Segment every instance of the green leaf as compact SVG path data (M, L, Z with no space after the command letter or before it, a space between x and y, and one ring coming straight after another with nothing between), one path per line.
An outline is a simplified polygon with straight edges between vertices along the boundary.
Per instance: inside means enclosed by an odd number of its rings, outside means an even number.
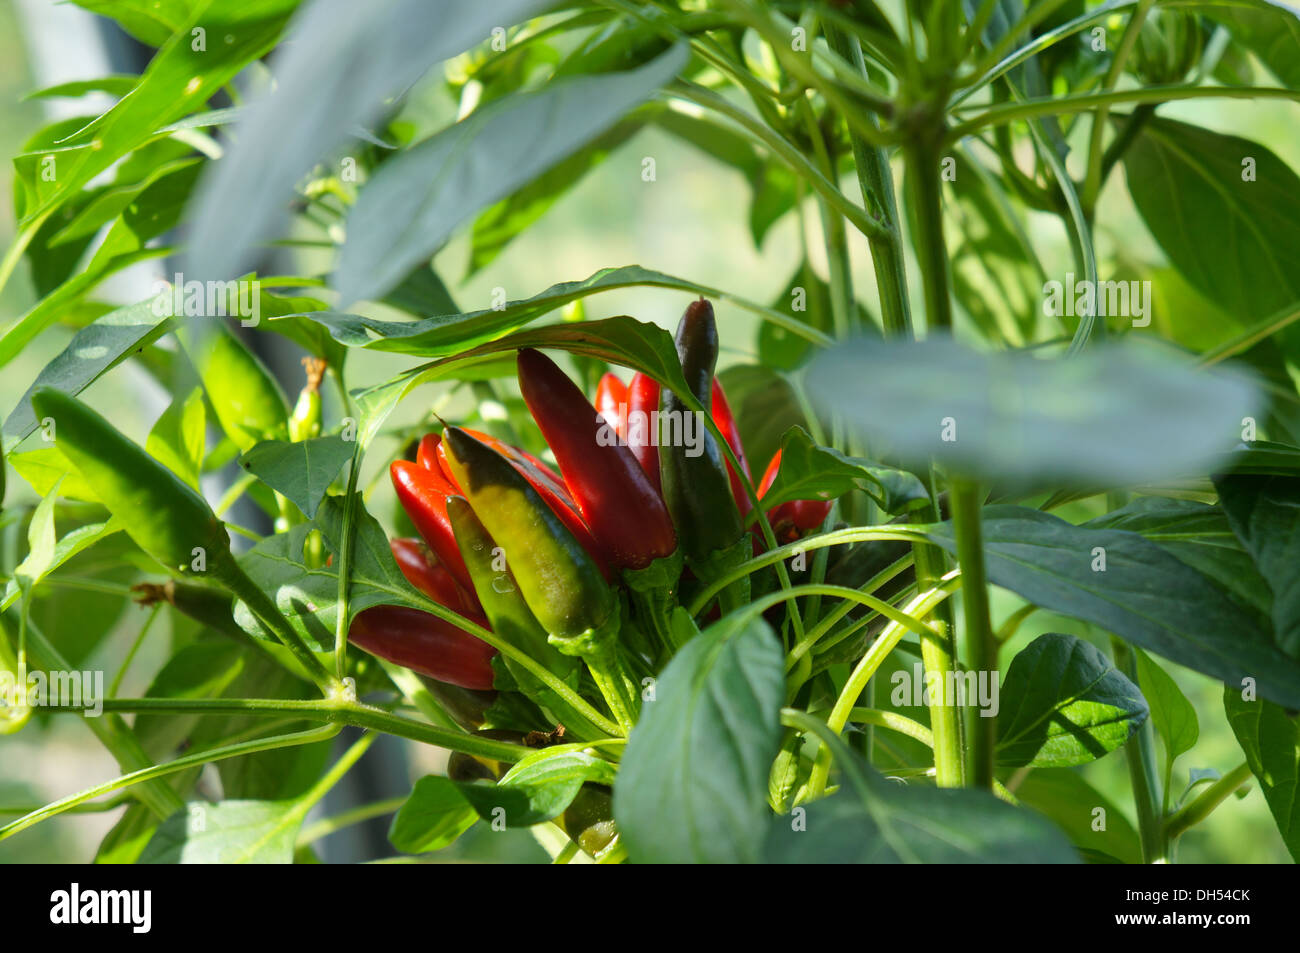
M462 352L457 355L416 367L391 380L354 394L362 414L361 442L367 444L397 402L415 387L448 376L454 371L461 377L470 369L495 362L497 355L523 348L551 348L625 366L653 377L671 388L686 388L672 340L666 331L654 324L640 322L624 315L600 321L559 324L521 331Z
M151 300L111 311L77 333L65 349L45 366L5 421L3 429L6 453L33 432L38 424L30 403L31 394L38 388L49 387L75 396L108 371L155 341L167 330L170 322L154 313Z
M1268 586L1248 554L1230 528L1228 520L1220 507L1189 500L1151 497L1139 497L1123 507L1082 524L1090 528L1124 530L1138 533L1192 568L1212 579L1249 609L1267 612L1271 597Z
M185 398L178 397L159 418L150 432L145 445L147 451L195 489L199 489L199 481L206 444L206 416L202 390L195 387Z
M835 449L816 445L806 431L796 426L787 431L782 442L781 461L776 478L762 498L765 509L790 500L829 500L837 498L854 489L860 489L869 494L887 513L899 513L929 500L925 487L915 475L904 471L878 465L867 460L848 456Z
M162 823L137 862L144 864L287 864L292 862L295 841L303 820L303 813L293 801L228 800L212 804L195 800Z
M244 649L226 639L205 639L183 647L170 658L154 678L144 696L152 698L195 699L219 697L244 668ZM182 745L202 716L171 712L163 714L143 712L136 716L133 728L145 752L154 760L164 758Z
M57 485L59 494L66 499L88 502L98 502L98 498L73 465L56 445L52 445L29 451L11 454L7 459L16 472L28 483L37 494L43 497L52 495Z
M354 455L355 444L338 435L329 435L297 442L277 441L261 441L239 458L243 467L296 504L309 519L314 518L323 498L344 464Z
M262 540L240 558L241 567L273 599L292 625L315 651L333 651L337 613L338 576L336 566L308 568L301 557L308 532L320 528L331 551L339 552L342 535L344 502L342 496L327 497L316 516L315 524L301 524ZM359 611L378 605L399 605L428 611L432 602L408 584L395 562L385 532L358 500L349 594L349 625ZM248 634L265 641L275 640L240 601L235 606L235 620Z
M183 26L187 25L194 11L204 5L198 0L72 0L79 6L90 11L116 20L122 29L138 40L150 46L160 47Z
M24 223L59 204L127 153L144 142L161 127L203 107L207 100L249 63L272 49L298 0L211 0L189 18L155 55L132 93L80 131L58 156L59 173L53 182L40 189L25 209ZM201 25L210 39L203 50L195 50L189 28Z
M343 302L380 298L414 266L441 248L457 225L479 210L503 198L612 126L624 113L674 77L688 61L687 49L680 45L639 70L553 82L538 91L513 94L481 108L462 121L402 153L380 167L362 190L347 222L347 239L339 255L334 281Z
M123 527L115 517L105 522L93 523L84 525L67 533L56 543L52 557L46 571L53 571L78 554L108 536L120 531ZM0 611L10 608L18 598L20 592L16 580L10 579L6 585L3 596L0 600ZM78 608L85 609L84 603Z
M1128 187L1138 211L1170 261L1192 285L1231 314L1245 320L1265 317L1300 298L1300 178L1276 155L1258 142L1156 117L1144 129L1123 157ZM1243 160L1254 160L1254 180L1244 180Z
M615 782L615 769L611 763L595 757L576 744L554 749L545 749L526 757L510 769L496 785L465 783L458 785L462 795L485 821L503 819L507 827L527 827L556 818L568 808L585 782L599 783L608 786Z
M890 451L913 463L934 459L958 473L1011 482L1046 480L1112 487L1198 473L1238 439L1242 418L1253 414L1263 401L1254 381L1233 371L1207 372L1158 349L1131 344L1098 345L1071 359L1043 359L1028 352L976 353L945 337L918 343L854 341L821 353L808 370L809 395L824 407L837 412L866 439L877 459L890 459Z
M1164 743L1168 767L1179 755L1191 750L1199 736L1199 725L1195 709L1171 676L1141 649L1135 649L1139 685L1150 709L1152 724Z
M1233 600L1213 582L1136 533L1074 526L1046 513L1014 506L989 506L982 513L988 578L995 583L1046 609L1089 622L1176 663L1235 685L1245 676L1257 679L1260 694L1283 704L1300 706L1300 662L1284 653L1272 640L1267 620ZM956 548L949 522L927 528L929 537L955 556ZM1102 555L1104 550L1105 571L1094 571Z
M276 62L276 83L269 95L253 104L239 127L236 141L203 184L198 200L191 248L182 270L223 278L245 271L252 265L260 243L273 236L285 220L284 207L299 179L318 161L392 108L392 100L403 95L431 66L487 39L493 27L508 27L546 6L539 0L499 0L489 5L473 0L447 0L433 5L425 0L377 0L360 5L349 0L324 0L307 5L291 25L291 39ZM276 162L267 163L266 155L276 155Z
M23 97L23 101L39 99L62 98L79 98L90 93L102 92L119 99L129 93L139 81L139 76L132 74L104 76L83 80L61 83L39 89L28 93Z
M1293 89L1300 88L1300 17L1294 9L1271 0L1256 0L1256 2L1238 2L1228 6L1216 4L1195 5L1197 12L1225 25L1236 41L1256 55L1277 77L1283 84Z
M741 611L723 619L686 644L668 664L629 739L614 788L614 814L631 859L640 863L757 862L770 815L766 802L768 775L780 744L779 710L785 695L780 641L762 619Z
M478 821L479 816L462 795L457 784L446 777L426 776L417 781L414 788L393 819L388 834L389 841L396 849L408 853L423 853L438 850L449 845Z
M1013 793L1022 804L1046 816L1064 831L1076 848L1116 858L1123 863L1138 864L1142 862L1139 836L1121 809L1098 790L1087 782L1078 770L1062 769L1036 769L1028 773Z
M763 857L767 863L1035 863L1072 863L1078 861L1066 838L1050 823L1029 811L1019 810L980 790L939 788L892 782L878 773L834 735L819 739L830 745L836 764L845 776L841 792L803 807L804 814L772 818Z
M1224 701L1228 721L1245 755L1251 770L1259 782L1278 829L1293 859L1300 863L1300 732L1293 718L1279 706L1264 700L1245 701L1240 686L1228 684L1225 688Z
M1139 690L1094 646L1069 634L1048 633L1038 637L1013 658L999 696L997 758L1003 766L1065 767L1092 762L1124 744L1148 715L1148 707Z
M1272 592L1271 609L1275 642L1288 654L1294 657L1300 656L1300 553L1300 477L1234 475L1217 479L1216 484L1223 509L1232 528L1250 554Z

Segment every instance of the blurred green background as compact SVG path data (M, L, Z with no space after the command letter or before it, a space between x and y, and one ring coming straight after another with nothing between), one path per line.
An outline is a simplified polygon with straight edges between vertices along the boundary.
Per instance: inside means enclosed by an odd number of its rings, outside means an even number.
M769 303L785 289L801 258L800 215L786 215L756 250L748 228L749 187L742 176L654 128L638 135L618 149L480 273L462 283L469 251L464 233L437 257L437 267L463 311L489 307L494 288L504 288L509 300L531 296L554 283L583 278L601 268L634 263ZM0 739L0 807L36 806L118 774L116 764L75 718L38 719L16 736ZM43 103L23 100L45 74L33 52L58 55L61 38L34 34L30 11L55 0L0 0L0 147L6 158L0 184L0 243L7 247L14 234L10 158L45 120ZM1257 787L1182 838L1179 861L1227 863L1287 862L1288 857ZM1171 104L1160 113L1260 141L1300 170L1300 107L1279 102L1226 101L1221 104ZM1099 208L1096 240L1103 273L1121 257L1156 283L1156 328L1170 317L1161 296L1164 262L1132 206L1119 174L1108 185ZM118 815L114 812L64 816L0 844L0 862L84 862ZM1198 709L1201 740L1175 769L1175 795L1186 785L1188 767L1228 771L1243 759L1222 714L1221 687L1198 675L1168 666ZM142 438L161 407L161 393L151 379L128 362L93 388L93 399L135 438ZM690 296L678 292L637 288L588 299L589 318L627 314L672 328ZM6 416L43 365L65 345L72 331L60 328L47 332L19 359L0 373L0 409ZM476 831L442 859L547 859L530 837L513 832L508 838ZM1070 251L1058 220L1032 213L1027 227L1050 275L1071 270ZM756 324L749 315L719 308L724 365L754 361ZM115 631L84 665L115 672L144 618L143 609L121 607ZM1125 762L1117 753L1081 770L1089 780L1131 815ZM122 685L123 694L140 694L169 652L161 628L150 637ZM354 352L350 369L352 385L387 378L414 360L370 352ZM438 82L430 82L409 109L424 123L454 119L456 105ZM860 300L875 312L875 285L865 241L851 233L854 284ZM33 304L23 266L0 296L0 324L9 325ZM397 741L407 747L409 781L443 767L439 751ZM1079 624L1038 613L1022 629L1013 650L1045 631L1083 631ZM801 215L814 268L825 276L816 209L810 206ZM370 507L383 520L393 507L386 480L380 479ZM434 391L421 391L392 420L418 419ZM32 493L11 470L8 504L34 499ZM61 78L83 78L73 49L64 47ZM994 604L995 623L1019 606L1017 600L999 591ZM370 454L365 481L383 475L385 447ZM1061 512L1067 519L1084 519L1100 513L1099 504ZM656 181L641 180L645 156L656 159ZM284 383L292 395L302 382L289 368ZM1212 320L1210 307L1200 315L1180 313L1179 320ZM1071 138L1078 154L1082 123ZM12 552L0 564L13 566Z

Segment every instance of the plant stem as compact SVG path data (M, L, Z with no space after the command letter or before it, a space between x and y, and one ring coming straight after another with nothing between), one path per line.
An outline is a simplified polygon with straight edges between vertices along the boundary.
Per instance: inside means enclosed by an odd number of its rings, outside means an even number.
M1162 862L1167 856L1168 842L1161 816L1162 797L1157 773L1154 738L1149 720L1125 743L1124 750L1133 791L1144 864ZM1137 684L1136 661L1127 643L1112 635L1111 644L1116 667Z
M1091 219L1102 183L1103 143L1106 122L1109 112L1110 104L1100 104L1094 116L1090 136L1087 168L1081 194L1083 206ZM1118 48L1115 53L1102 85L1102 92L1108 92L1114 89L1122 75L1124 67L1136 42L1143 23L1154 0L1140 0L1136 9L1130 17Z
M303 847L347 827L396 812L408 799L405 795L363 805L334 816L317 821L302 831L295 842L298 847Z
M980 514L983 496L976 483L955 477L951 482L950 495L958 560L963 580L961 593L969 662L968 669L979 677L998 678L998 642L991 627ZM986 717L971 705L969 782L972 786L991 789L994 781L996 730L996 718Z
M850 123L849 136L864 206L881 227L880 234L866 234L877 281L883 328L887 337L911 335L911 322L897 206L888 153L884 147L872 144L856 133ZM825 30L831 49L846 60L865 78L866 70L860 44L838 27L827 23ZM868 114L865 121L875 126L877 122L875 114Z
M1250 780L1252 773L1248 763L1243 762L1227 774L1221 777L1169 818L1164 826L1164 837L1171 843L1193 826L1207 818L1223 801Z

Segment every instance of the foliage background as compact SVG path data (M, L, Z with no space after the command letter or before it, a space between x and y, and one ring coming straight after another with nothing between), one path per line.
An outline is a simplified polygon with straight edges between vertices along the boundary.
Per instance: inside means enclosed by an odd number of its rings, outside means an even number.
M800 227L809 228L808 250L816 272L827 275L814 204L781 219L756 249L747 224L751 190L742 176L656 128L648 128L619 147L481 271L463 281L470 250L465 228L437 258L439 271L463 310L488 306L494 287L505 287L508 299L527 297L558 281L581 278L607 266L633 263L766 302L781 294L800 260ZM0 806L42 804L117 773L115 762L77 720L42 717L0 746ZM1204 327L1212 343L1241 329L1220 326L1226 317L1178 279L1168 267L1119 181L1112 181L1099 202L1095 239L1101 275L1115 274L1124 264L1154 282L1154 327L1162 329L1175 309L1184 328ZM1179 862L1289 863L1260 791L1252 784L1243 800L1217 811L1181 839ZM42 103L22 98L38 86L29 21L20 9L55 4L56 0L0 0L0 153L12 156L43 121ZM1300 124L1296 105L1279 101L1166 103L1159 115L1256 140L1300 170ZM0 845L0 862L85 862L120 813L68 815ZM1242 759L1222 713L1222 687L1208 678L1163 662L1199 711L1201 738L1175 771L1175 795L1182 766L1227 769ZM87 390L87 400L109 407L127 434L140 441L164 404L151 379L128 364ZM643 288L608 292L587 302L589 318L628 313L672 329L686 297L680 293ZM486 833L481 826L435 860L548 860L526 832ZM0 409L7 415L43 365L67 344L71 329L51 329L0 374ZM717 310L723 351L718 367L755 360L756 319L723 306ZM1029 233L1049 275L1062 276L1074 266L1058 220L1030 211ZM128 606L82 667L115 672L145 612ZM455 117L456 104L433 71L409 107L425 128L441 126ZM164 627L152 634L122 685L123 694L142 694L169 651ZM392 793L403 794L420 775L442 771L441 759L426 746L389 737L384 743L406 748L406 771ZM357 349L349 358L352 380L384 379L415 359ZM1033 614L1007 649L1005 659L1044 631L1065 631L1086 637L1085 626L1046 612ZM876 301L876 284L864 238L850 228L853 281L860 302ZM0 326L7 325L33 305L35 295L22 267L0 295ZM1077 768L1101 791L1128 791L1125 762L1117 755ZM12 240L12 166L0 165L0 248ZM1057 514L1075 523L1103 512L1099 501L1063 507ZM12 530L0 537L0 565L13 568L19 538ZM376 744L355 773L383 775L384 747ZM995 589L993 607L995 626L1021 602ZM277 368L290 395L300 386L294 360ZM21 479L11 473L9 495L14 504L33 496ZM1071 171L1086 148L1086 123L1072 137ZM391 491L385 484L370 504L381 515L392 511ZM383 452L370 453L363 484L387 463ZM94 297L117 306L135 298L114 295L111 281ZM642 182L640 164L647 155L656 160L657 181ZM168 271L162 262L148 262L149 282ZM90 594L76 593L82 612L95 611ZM419 414L414 400L392 420ZM1114 800L1133 822L1130 798ZM92 15L66 4L66 16L88 18ZM341 752L350 739L346 734L335 742ZM913 301L923 298L914 281Z

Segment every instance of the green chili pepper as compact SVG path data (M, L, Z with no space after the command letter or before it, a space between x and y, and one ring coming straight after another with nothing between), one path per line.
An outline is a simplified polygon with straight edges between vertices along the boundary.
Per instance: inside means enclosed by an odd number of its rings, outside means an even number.
M619 723L628 730L633 722L637 696L636 688L618 658L619 602L595 563L566 526L507 458L459 428L451 427L444 432L443 443L452 472L479 521L504 552L525 603L547 634L549 642L565 654L584 659Z
M122 520L126 531L141 549L173 572L210 577L244 601L257 618L279 637L327 692L339 688L272 601L246 574L235 560L224 524L212 511L204 497L80 400L55 389L43 388L32 394L32 405L39 418L53 419L56 444L107 508Z
M320 391L320 385L326 369L326 361L316 358L308 357L302 359L307 379L288 422L289 439L297 443L320 435L322 423L322 403Z
M684 439L686 422L694 415L679 396L664 388L661 399L660 463L662 491L688 564L702 580L714 579L751 555L752 548L744 537L743 523L731 489L726 462L712 434L698 421L701 446L693 447ZM707 412L711 405L713 378L719 346L712 304L702 298L689 305L677 329L675 340L679 359L692 395ZM748 586L746 578L728 588L723 604L728 609L748 602Z
M198 374L223 430L242 452L248 450L261 439L281 439L287 436L288 403L280 387L262 362L224 325L213 323L198 331L184 328L177 333Z

